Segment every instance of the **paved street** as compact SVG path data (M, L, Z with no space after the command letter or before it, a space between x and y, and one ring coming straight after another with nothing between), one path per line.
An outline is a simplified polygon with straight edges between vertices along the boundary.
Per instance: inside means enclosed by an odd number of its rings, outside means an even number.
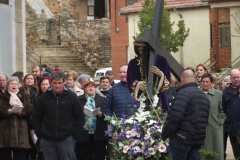
M230 142L229 138L228 140L227 147L227 152L226 150L227 155L226 160L234 160L234 158L231 145Z

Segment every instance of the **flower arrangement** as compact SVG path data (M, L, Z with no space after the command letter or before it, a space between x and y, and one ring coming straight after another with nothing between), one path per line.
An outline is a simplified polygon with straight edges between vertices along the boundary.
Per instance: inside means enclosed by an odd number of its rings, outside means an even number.
M106 136L108 134L113 135L116 143L110 143L115 146L115 150L118 154L118 159L134 159L138 160L153 159L157 159L165 157L165 159L169 159L168 155L169 149L169 145L167 140L163 141L161 138L162 129L165 121L166 121L167 113L163 112L162 108L158 104L159 99L156 92L153 98L153 103L143 95L140 97L140 101L135 105L133 107L132 116L128 117L124 115L119 120L115 115L111 117L105 115L105 120L109 122L109 129L105 132Z

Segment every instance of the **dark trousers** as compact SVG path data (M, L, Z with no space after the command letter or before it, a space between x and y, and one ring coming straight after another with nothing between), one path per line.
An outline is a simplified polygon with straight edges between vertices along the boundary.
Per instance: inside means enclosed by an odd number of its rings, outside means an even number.
M105 160L105 154L107 142L105 141L94 141L94 135L92 134L90 134L89 137L90 140L85 142L77 142L76 145L76 149L77 159L80 160L91 160L93 156L93 152L95 156L94 155L95 160Z
M236 159L240 158L240 144L238 142L236 137L230 137L229 136L230 140L232 146L233 152L235 159Z
M73 147L75 142L71 135L69 137L61 141L55 142L46 140L42 138L41 137L40 143L42 147L44 158L46 160L57 160L58 154L58 152L60 156L60 160L72 160L73 152Z
M18 148L0 148L0 160L12 160L11 150L13 153L13 160L25 160L25 157L26 149Z
M193 146L183 143L176 138L174 136L173 138L169 138L170 154L170 159L173 160L198 160L199 155L199 151L201 146Z
M36 145L34 143L30 135L30 132L29 135L29 143L31 147L31 148L26 150L26 152L25 159L28 160L29 158L29 154L31 158L33 160L35 160L36 159L37 151Z

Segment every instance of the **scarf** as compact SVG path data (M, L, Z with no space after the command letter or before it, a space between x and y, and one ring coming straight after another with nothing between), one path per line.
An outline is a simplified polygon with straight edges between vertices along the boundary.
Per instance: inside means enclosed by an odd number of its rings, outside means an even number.
M85 124L83 128L85 130L96 130L96 116L91 118L92 117L85 116ZM88 96L86 92L85 94L85 98L86 96L87 101L85 106L90 109L95 109L95 98L94 100L95 96L95 92L93 96Z
M23 105L19 98L18 98L17 94L19 91L19 90L15 93L8 91L9 92L11 96L9 102L11 106L17 105L21 105L22 106Z

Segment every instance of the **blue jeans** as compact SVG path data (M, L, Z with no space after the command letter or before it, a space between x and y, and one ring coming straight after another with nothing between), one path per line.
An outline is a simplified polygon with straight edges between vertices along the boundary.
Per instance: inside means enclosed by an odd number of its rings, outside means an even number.
M192 146L184 143L180 141L175 137L171 137L173 138L169 138L170 154L170 159L173 160L198 160L199 155L199 151L201 146Z
M42 138L41 138L40 142L42 147L44 158L46 160L57 160L58 154L60 155L60 160L72 160L73 158L73 147L75 142L71 135L69 137L63 140L58 142L54 142L46 140Z

